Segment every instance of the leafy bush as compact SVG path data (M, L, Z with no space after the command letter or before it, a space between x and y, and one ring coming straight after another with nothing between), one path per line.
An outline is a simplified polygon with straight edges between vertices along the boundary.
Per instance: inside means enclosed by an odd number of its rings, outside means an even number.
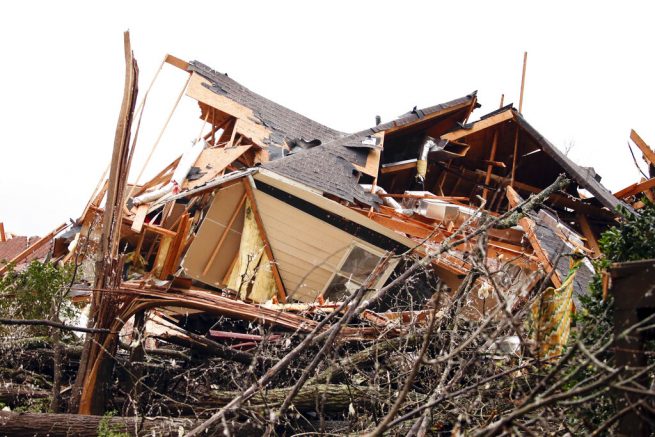
M51 319L53 311L61 317L73 317L73 311L64 299L66 292L72 276L72 270L70 266L58 267L49 262L33 261L24 271L18 272L11 268L0 281L0 316L5 318L24 319Z
M594 262L595 275L590 285L590 292L580 298L582 305L577 314L577 338L590 347L595 344L604 343L610 340L613 332L613 296L609 292L607 296L603 296L603 276L612 263L655 258L655 205L644 199L646 206L636 214L623 208L618 209L623 219L618 225L609 229L603 233L599 241L602 257ZM596 399L594 405L581 408L578 414L597 426L616 412L614 403L609 394ZM612 365L613 355L612 351L607 351L601 357L605 363ZM588 378L593 376L594 371L591 365L587 371L582 372L580 378Z

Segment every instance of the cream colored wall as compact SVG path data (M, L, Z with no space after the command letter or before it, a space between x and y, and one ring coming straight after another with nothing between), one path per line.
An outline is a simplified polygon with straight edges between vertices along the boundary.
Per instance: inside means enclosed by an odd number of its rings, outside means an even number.
M323 290L354 241L363 246L378 251L375 247L345 232L260 191L254 191L260 215L288 297L303 302L312 302Z

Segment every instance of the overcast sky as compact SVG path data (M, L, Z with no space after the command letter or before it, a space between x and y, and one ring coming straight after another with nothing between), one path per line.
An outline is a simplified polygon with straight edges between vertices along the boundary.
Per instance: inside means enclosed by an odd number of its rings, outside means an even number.
M529 122L561 149L574 145L569 155L579 164L594 167L613 192L640 178L626 145L632 127L650 144L655 144L653 11L648 2L544 2L540 7L534 2L434 2L332 1L322 2L163 2L105 2L25 1L4 3L0 20L1 55L0 60L0 218L8 231L20 234L44 234L69 218L78 218L110 158L124 78L122 31L129 29L140 72L140 91L145 91L166 52L187 60L198 59L260 94L335 129L350 132L373 126L376 113L386 122L416 106L424 107L463 96L477 89L482 106L472 119L497 108L503 92L506 102L518 102L523 51L529 51L523 113ZM133 167L135 176L183 85L184 73L165 67L149 96ZM151 175L185 149L200 127L197 107L187 96L181 103L147 172Z

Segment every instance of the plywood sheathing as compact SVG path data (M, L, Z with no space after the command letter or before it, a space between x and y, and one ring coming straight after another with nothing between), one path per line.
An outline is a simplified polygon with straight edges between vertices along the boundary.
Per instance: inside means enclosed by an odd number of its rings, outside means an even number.
M242 207L237 210L238 205L243 205L245 191L242 184L235 184L218 190L204 220L201 224L194 239L184 257L182 264L185 275L209 285L219 287L225 285L223 281L239 248L244 220ZM221 242L220 250L205 271L209 259L219 243ZM224 233L223 241L221 239Z

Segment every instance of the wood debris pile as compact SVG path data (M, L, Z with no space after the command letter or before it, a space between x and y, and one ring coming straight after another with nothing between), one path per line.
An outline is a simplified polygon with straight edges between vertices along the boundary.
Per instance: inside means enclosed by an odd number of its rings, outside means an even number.
M290 407L299 414L289 421L300 427L339 427L356 413L385 416L391 406L381 401L380 384L402 403L405 412L439 397L419 386L404 393L402 384L377 379L414 368L398 351L429 356L433 349L447 355L482 323L481 332L507 330L515 316L522 322L529 320L528 302L547 286L570 291L563 305L574 310L593 273L589 260L599 256L598 235L616 221L616 206L635 210L643 206L640 195L653 199L655 154L634 131L631 136L649 165L650 175L614 195L603 187L595 170L578 166L539 133L511 103L471 121L479 104L475 93L433 107L412 110L398 119L350 134L326 127L257 95L226 76L198 62L186 62L167 54L162 66L186 71L185 95L197 102L199 130L190 131L191 146L150 180L128 183L142 109L137 103L138 70L127 39L126 44L126 85L108 177L103 176L82 215L72 224L58 228L13 260L17 264L48 243L54 262L75 265L75 278L68 295L78 307L88 306L90 329L83 346L64 350L64 397L70 412L98 416L113 408L125 415L189 417L157 422L163 434L196 427L227 428L226 414L245 408L248 412L230 425L235 433L265 429L270 410L283 415ZM38 341L12 360L29 363L13 379L31 382L32 394L23 394L18 386L6 387L1 401L48 395L51 385L37 376L54 365ZM426 352L421 342L456 318L462 325ZM472 341L491 361L496 347L518 352L519 346L490 339ZM154 422L115 417L106 423L148 433ZM561 354L568 335L568 325L553 346L536 352L538 360ZM72 413L64 419L83 435L82 423ZM440 372L433 370L422 376L439 380ZM371 363L387 366L386 374ZM411 416L426 419L421 410Z

